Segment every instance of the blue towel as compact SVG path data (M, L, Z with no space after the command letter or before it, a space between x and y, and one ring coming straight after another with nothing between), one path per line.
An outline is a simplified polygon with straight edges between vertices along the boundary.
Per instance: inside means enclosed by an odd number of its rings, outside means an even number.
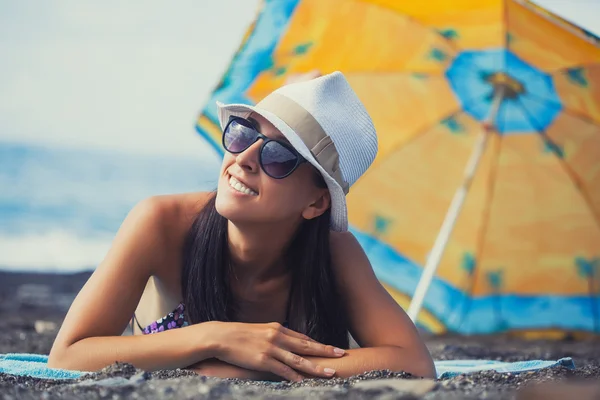
M59 369L47 368L48 356L39 354L9 353L7 354L0 354L0 372L2 373L48 379L76 379L88 373L83 371L74 371Z
M435 366L438 379L444 379L463 374L487 370L494 370L500 373L518 373L553 367L562 366L571 369L575 368L574 362L569 356L555 361L533 360L514 362L506 362L490 360L458 360L436 361Z
M457 375L486 370L495 370L501 373L517 373L559 366L563 366L571 369L575 368L574 361L568 357L562 358L557 361L549 361L535 360L516 362L505 362L489 360L459 360L437 361L435 363L438 379L443 379L452 377ZM46 355L30 354L18 354L10 353L8 354L0 355L0 372L3 373L28 376L37 378L52 379L73 379L78 378L91 372L66 370L47 368L47 362L48 358Z

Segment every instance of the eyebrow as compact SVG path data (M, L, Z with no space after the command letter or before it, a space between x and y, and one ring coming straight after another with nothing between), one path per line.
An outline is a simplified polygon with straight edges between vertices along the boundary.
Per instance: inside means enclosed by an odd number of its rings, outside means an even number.
M260 123L255 119L251 117L246 118L253 126L257 131L264 134L261 130L260 127ZM272 138L272 139L284 142L291 145L291 144L287 138L282 134L278 132L276 136L277 137Z

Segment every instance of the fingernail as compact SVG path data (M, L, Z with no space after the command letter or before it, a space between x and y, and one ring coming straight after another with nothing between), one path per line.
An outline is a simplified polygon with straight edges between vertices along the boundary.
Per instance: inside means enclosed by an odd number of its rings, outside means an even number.
M331 375L335 374L335 370L330 368L324 368L324 373L328 375Z
M346 354L344 353L346 352L342 349L338 348L334 348L333 350L335 354L340 355Z

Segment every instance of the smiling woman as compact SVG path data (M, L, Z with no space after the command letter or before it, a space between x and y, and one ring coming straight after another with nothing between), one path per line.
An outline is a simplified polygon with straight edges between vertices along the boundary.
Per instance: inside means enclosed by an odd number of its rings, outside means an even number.
M225 151L216 193L193 193L149 198L136 206L126 218L107 255L76 298L64 322L50 354L49 366L69 369L94 370L120 360L148 370L188 367L203 375L257 379L284 379L297 381L305 377L348 376L374 369L403 370L420 376L435 377L432 359L412 322L376 278L367 257L348 228L346 198L349 188L369 167L377 154L377 136L370 117L343 75L337 72L325 76L289 84L273 92L254 107L240 104L218 104ZM121 336L132 317L136 335ZM349 349L349 334L361 348Z

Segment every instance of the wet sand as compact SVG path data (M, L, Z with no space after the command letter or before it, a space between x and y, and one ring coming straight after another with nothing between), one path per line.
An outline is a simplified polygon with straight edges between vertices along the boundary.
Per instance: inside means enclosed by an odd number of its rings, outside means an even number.
M147 373L127 364L114 364L97 373L74 380L59 381L20 377L0 373L0 399L155 399L169 397L181 399L226 399L291 398L341 399L373 398L378 399L512 399L547 398L600 399L600 341L525 341L499 335L482 337L458 337L448 336L427 338L428 346L435 360L466 359L490 359L508 361L539 359L554 360L564 357L572 357L577 365L575 370L560 367L519 374L482 372L441 380L422 380L402 372L373 371L347 379L307 380L300 383L282 383L278 384L202 377L185 370L160 371ZM90 274L86 273L70 275L37 275L0 272L0 353L29 353L48 354L58 328L70 303Z

